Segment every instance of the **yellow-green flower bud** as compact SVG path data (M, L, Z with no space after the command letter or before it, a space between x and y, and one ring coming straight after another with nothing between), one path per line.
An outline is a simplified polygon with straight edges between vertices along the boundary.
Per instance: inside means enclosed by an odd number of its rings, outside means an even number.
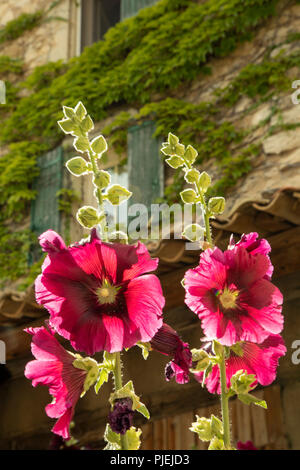
M231 378L231 389L237 394L246 394L254 388L252 385L255 381L255 377L253 374L249 374L245 371L241 370L238 370Z
M89 146L89 141L87 137L85 136L80 136L75 139L74 144L75 149L80 152L84 152L88 150Z
M211 183L211 179L207 172L205 172L205 171L201 173L199 180L199 185L201 189L204 193L206 192Z
M129 191L124 187L120 185L115 184L110 187L104 195L104 198L108 200L112 205L119 205L131 197L132 193Z
M184 189L180 194L181 198L183 202L188 204L193 203L195 203L197 199L197 195L195 191L192 189Z
M88 173L88 165L84 158L80 157L74 157L66 162L66 166L70 172L71 173L75 176L80 176L84 174Z
M188 145L184 155L184 157L187 162L192 165L195 161L198 155L198 153L196 149L190 145Z
M197 362L196 367L194 367L193 372L203 371L209 366L210 362L210 358L206 351L202 349L198 350L196 349L192 349L192 360L193 362Z
M197 433L199 437L202 441L209 441L214 437L211 426L211 420L207 418L201 417L200 417L196 415L197 421L192 423L192 425L189 429L193 432Z
M198 224L194 223L187 226L182 234L185 238L193 242L203 240L205 230Z
M100 221L102 217L99 216L98 212L94 207L90 206L82 206L78 211L76 215L76 217L78 221L83 227L88 228L92 228L97 225Z
M74 110L76 117L81 121L83 120L87 113L86 109L82 103L83 102L79 101Z
M100 189L106 188L110 183L111 179L111 177L109 173L103 170L100 170L100 171L95 174L97 175L94 175L93 180L94 185L96 186Z
M166 161L170 167L176 169L183 165L184 164L184 160L180 157L176 155L174 155L167 159L166 160Z
M107 143L105 139L102 135L99 136L94 138L91 143L91 147L94 153L98 155L102 155L107 149L108 148Z
M214 197L210 199L208 203L208 210L213 214L220 214L224 212L225 206L225 199L222 197Z
M184 177L187 182L191 184L196 183L199 181L200 176L200 172L197 170L193 168L194 169L191 169L186 172Z

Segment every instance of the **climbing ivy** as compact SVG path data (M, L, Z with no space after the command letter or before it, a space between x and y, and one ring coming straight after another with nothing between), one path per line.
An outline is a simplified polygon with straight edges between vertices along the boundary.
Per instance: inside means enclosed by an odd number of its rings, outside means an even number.
M16 18L8 22L0 31L0 44L5 42L14 40L18 38L23 35L25 31L29 31L31 30L40 24L43 17L43 10L39 10L33 13L24 13L20 15Z
M36 196L31 187L33 179L37 176L36 157L59 144L63 137L55 123L61 116L61 104L72 106L79 100L84 101L95 121L103 119L114 105L130 104L141 111L133 117L126 112L122 113L106 131L116 149L120 152L126 147L127 127L133 119L142 120L150 116L157 122L157 134L166 135L170 130L180 136L184 143L194 142L199 154L198 165L206 159L215 159L222 176L217 190L224 191L251 169L251 159L258 150L250 145L233 156L232 149L241 145L245 134L227 121L217 124L222 108L234 104L240 96L267 96L265 83L269 83L275 89L284 87L284 79L271 81L272 74L278 76L283 68L288 69L291 62L268 58L262 68L249 68L232 83L232 87L219 91L216 101L194 105L178 100L165 98L166 94L183 84L187 85L199 76L210 73L209 61L215 57L224 57L235 49L240 42L251 39L257 27L274 14L278 0L209 0L200 4L190 0L162 0L153 6L142 10L139 14L120 23L109 30L103 40L85 49L81 56L73 58L66 65L61 62L47 64L38 68L18 87L11 87L11 104L4 108L9 115L1 123L0 138L3 143L8 144L8 152L0 161L0 227L2 231L8 216L14 220L21 219L30 200ZM170 201L175 195L174 187L184 184L179 176L175 174L174 185L169 188L166 196ZM14 31L13 25L5 25L4 30ZM255 89L250 90L248 85L250 76ZM0 231L0 244L6 232ZM11 278L16 278L11 265ZM4 268L0 262L0 278ZM2 38L9 36L3 31ZM151 104L154 94L156 102Z

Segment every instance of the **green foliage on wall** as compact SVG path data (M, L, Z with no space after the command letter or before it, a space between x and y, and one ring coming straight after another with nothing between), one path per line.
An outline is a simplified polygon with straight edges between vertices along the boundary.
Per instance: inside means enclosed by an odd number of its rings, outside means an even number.
M22 218L29 200L36 197L30 186L37 174L36 157L55 146L64 138L56 123L61 117L61 104L72 106L79 100L84 101L95 121L101 120L114 105L128 104L141 109L137 119L153 116L157 124L157 134L166 135L170 130L180 136L182 141L195 144L199 152L199 166L204 159L214 158L223 173L217 190L223 191L235 182L251 168L251 156L257 152L256 148L248 147L233 158L229 149L242 141L244 132L238 131L229 121L217 126L219 107L213 103L189 104L182 101L164 99L167 93L183 84L188 84L199 76L210 72L209 61L215 57L224 57L235 49L240 42L252 38L258 26L275 13L275 8L279 0L208 0L204 3L199 4L190 0L163 0L151 7L143 10L136 16L128 19L110 29L103 40L85 49L81 56L73 58L66 65L61 62L47 64L38 68L19 87L23 92L18 97L18 88L12 87L10 104L3 108L10 113L1 124L0 137L3 143L9 144L9 153L0 159L0 204L2 225L8 216L15 220ZM264 88L264 82L275 69L279 73L278 65L269 65L268 70L249 69L233 85L233 89L223 90L217 98L223 107L236 95L261 93ZM108 132L111 137L111 141L119 152L126 146L127 125L132 118L126 112L118 116ZM171 201L182 187L183 182L177 174L166 196ZM254 78L260 74L261 85L251 92L245 84L249 74ZM17 276L11 264L11 279ZM0 261L0 278L5 269ZM272 86L283 86L278 79ZM151 104L153 96L161 101ZM5 30L14 28L6 24ZM7 270L6 279L10 278Z
M8 22L0 31L0 44L9 41L14 40L18 38L23 35L25 31L29 31L36 27L41 21L43 17L43 10L39 10L33 13L24 13L20 15L16 18Z
M278 0L214 0L208 0L203 4L197 4L190 0L163 0L152 7L141 10L139 14L116 25L107 32L104 40L85 49L81 56L71 60L67 72L54 80L50 86L20 100L15 111L5 123L1 131L1 139L6 142L26 139L30 136L42 136L54 141L61 138L55 122L60 116L61 103L71 106L79 100L83 100L96 121L104 117L109 106L115 103L146 103L154 92L162 92L194 79L202 72L207 73L207 62L213 57L222 57L231 52L242 41L251 38L255 27L274 13ZM35 110L43 108L43 119ZM23 128L17 129L21 118Z

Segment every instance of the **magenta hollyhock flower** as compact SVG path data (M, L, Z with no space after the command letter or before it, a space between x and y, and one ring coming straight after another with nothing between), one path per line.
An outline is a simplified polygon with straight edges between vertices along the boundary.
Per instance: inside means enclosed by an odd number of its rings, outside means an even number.
M230 387L231 378L237 371L242 370L254 375L256 379L253 385L259 383L264 386L271 384L275 380L278 363L280 357L284 356L287 350L281 335L271 335L260 344L245 342L241 342L234 346L230 350L230 356L225 360L226 366L227 387ZM221 393L219 365L214 365L211 372L205 380L205 384L210 393ZM203 371L194 374L197 381L202 383L203 377Z
M183 384L189 382L189 369L192 365L192 355L188 343L184 343L180 338L176 331L168 325L164 323L163 325L155 335L150 342L151 348L165 355L171 356L172 360L167 365L165 371L166 380L168 381L175 376L176 383Z
M186 293L185 301L189 308L196 313L201 321L205 335L211 340L215 339L224 345L230 346L240 341L246 341L260 343L270 335L280 333L283 327L282 306L282 295L278 288L270 282L270 275L272 267L270 260L266 253L269 249L266 241L256 241L256 234L249 234L223 253L219 248L207 249L200 256L200 263L196 268L188 270L185 275L184 282Z
M240 441L237 442L237 450L258 450L254 445L252 441L249 440L244 443L243 443Z
M40 384L49 386L49 392L54 398L53 402L47 405L45 409L47 415L52 418L59 418L52 429L53 432L65 439L70 439L69 427L73 416L76 404L84 388L87 371L74 367L73 364L75 357L63 348L54 336L53 332L49 331L44 327L37 327L24 330L33 335L31 346L32 353L36 359L27 364L25 370L25 376L32 381L34 387Z
M165 303L159 279L154 274L144 274L157 269L158 259L151 259L145 245L139 242L136 247L117 243L105 243L98 239L95 229L92 233L90 241L67 248L59 235L49 230L39 237L42 248L49 253L42 267L42 274L38 276L35 283L36 299L38 303L45 306L50 314L50 324L59 334L70 341L74 349L93 355L95 352L105 350L112 353L134 346L138 341L149 342L162 325L162 309Z

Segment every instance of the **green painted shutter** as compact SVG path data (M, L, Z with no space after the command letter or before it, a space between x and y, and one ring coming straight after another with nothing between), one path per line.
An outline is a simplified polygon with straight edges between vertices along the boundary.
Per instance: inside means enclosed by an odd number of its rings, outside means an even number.
M155 124L151 120L139 125L129 128L128 133L128 169L129 189L134 193L129 200L130 205L135 204L144 204L149 208L156 198L163 196L164 187L163 168L162 158L160 152L161 140L153 137L155 129Z
M56 195L57 191L61 189L62 185L63 159L63 152L62 147L59 147L39 157L37 163L39 167L40 171L39 175L33 185L33 189L37 191L36 199L32 202L31 211L31 230L39 234L40 234L49 229L60 231L60 213L58 209L58 203Z
M140 9L151 6L151 5L155 4L159 0L121 0L121 20L136 15Z

